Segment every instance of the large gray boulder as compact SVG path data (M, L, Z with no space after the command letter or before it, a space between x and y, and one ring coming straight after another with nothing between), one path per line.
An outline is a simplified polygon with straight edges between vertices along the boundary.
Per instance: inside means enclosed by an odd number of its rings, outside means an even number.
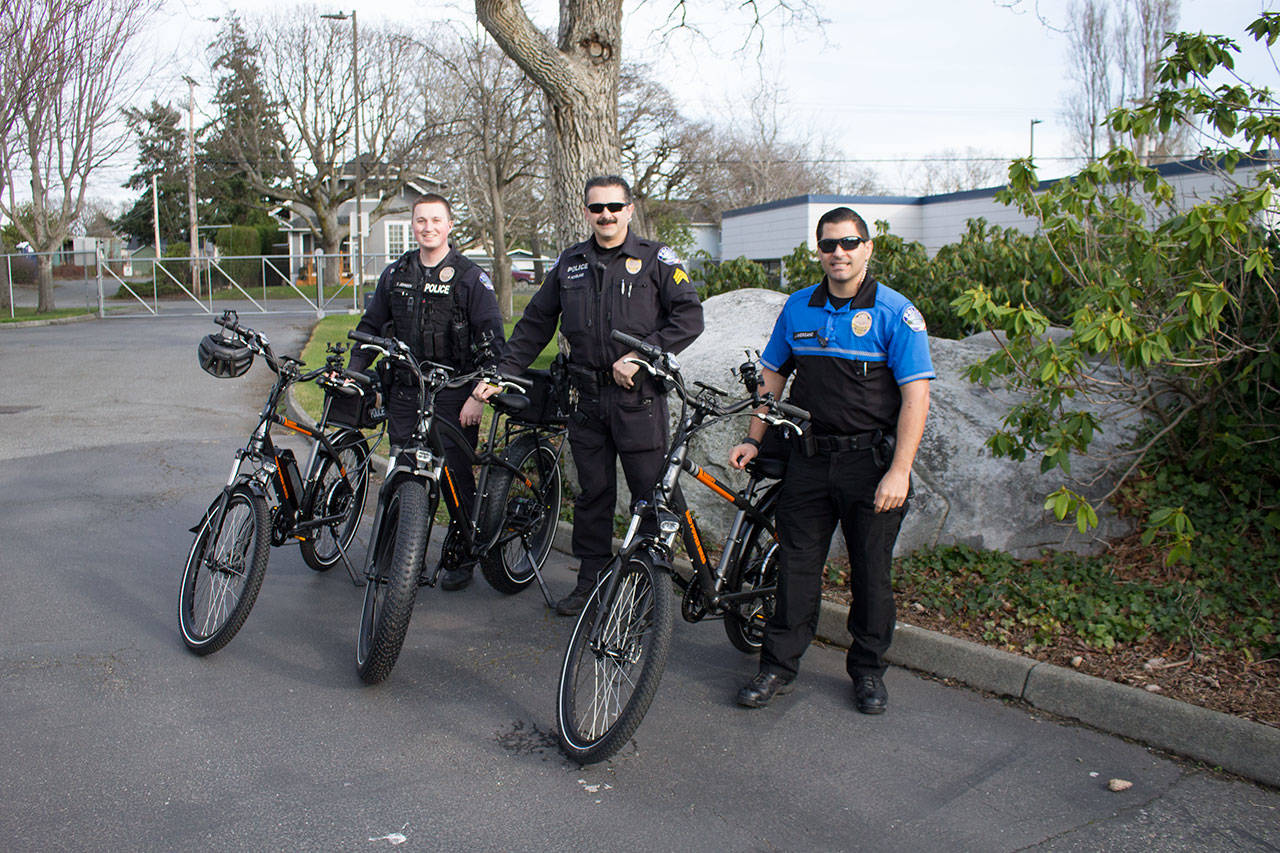
M991 335L980 335L959 341L931 338L931 353L938 376L931 389L931 407L925 435L913 469L915 494L898 543L897 554L904 554L923 546L958 543L1007 551L1018 556L1034 556L1044 549L1095 551L1104 539L1122 534L1126 527L1109 512L1101 513L1100 527L1081 535L1072 524L1059 522L1042 508L1044 497L1063 483L1061 472L1040 473L1038 458L1020 462L992 457L983 444L998 428L1015 397L1009 392L975 386L964 377L965 367L989 355L999 345ZM704 303L706 330L679 358L688 384L699 380L741 397L744 392L733 376L733 369L744 360L745 351L763 350L786 295L772 291L746 288L714 297ZM1073 459L1074 489L1095 498L1105 494L1112 483L1103 475L1104 459L1131 435L1132 424L1103 411L1104 426L1090 451L1099 458ZM747 419L737 418L710 428L692 445L690 457L718 478L738 488L746 479L728 467L728 450L746 433ZM732 517L732 506L687 476L681 480L687 498L709 541L722 538ZM619 513L626 514L627 495L620 495ZM673 394L671 401L674 420L679 406ZM841 535L836 534L837 551L843 551Z

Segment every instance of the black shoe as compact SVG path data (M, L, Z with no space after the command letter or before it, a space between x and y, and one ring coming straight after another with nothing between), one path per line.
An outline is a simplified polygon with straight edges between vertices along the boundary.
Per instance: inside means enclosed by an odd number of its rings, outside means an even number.
M561 616L576 616L582 611L591 593L591 589L581 590L576 589L567 596L558 601L555 606L556 613Z
M887 691L881 677L877 675L864 675L857 677L854 681L854 694L857 710L865 714L880 714L885 712L888 700Z
M451 591L461 590L470 584L473 574L472 568L469 565L464 567L456 567L446 568L443 572L441 586L444 590Z
M761 671L748 684L741 688L737 695L737 703L745 707L758 708L766 707L775 694L781 695L789 693L793 690L793 681L775 673Z

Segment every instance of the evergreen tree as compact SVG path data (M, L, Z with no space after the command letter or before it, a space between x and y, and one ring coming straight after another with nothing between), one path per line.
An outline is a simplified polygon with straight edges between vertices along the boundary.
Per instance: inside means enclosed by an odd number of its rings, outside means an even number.
M262 226L273 224L266 211L275 204L252 187L239 163L238 152L257 166L261 174L273 182L285 172L281 149L283 134L276 117L278 112L264 89L260 60L238 17L233 14L218 39L208 47L213 56L212 67L217 79L213 105L217 115L204 130L203 160L208 208L205 215L211 223Z
M180 112L169 105L154 99L148 109L125 108L124 114L138 141L137 169L122 186L139 191L139 196L130 209L114 223L116 229L144 243L154 242L154 223L152 185L153 176L157 178L160 234L164 242L183 239L186 235L188 221L185 169L185 133Z

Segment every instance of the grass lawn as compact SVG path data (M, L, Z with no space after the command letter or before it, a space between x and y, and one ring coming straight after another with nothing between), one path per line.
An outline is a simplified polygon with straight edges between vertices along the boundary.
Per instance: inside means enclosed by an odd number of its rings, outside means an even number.
M0 323L19 322L34 320L45 320L77 316L89 314L96 314L96 310L85 308L73 308L57 309L41 314L36 313L36 309L32 307L17 307L13 308L14 317L9 317L7 312L0 316Z
M314 328L310 339L304 348L301 357L309 369L318 366L325 360L327 345L332 342L352 343L347 337L347 332L355 327L360 320L360 315L330 315L319 321ZM294 387L294 393L298 402L310 416L318 419L323 405L324 396L322 390L312 382ZM516 293L514 297L514 319L505 325L505 335L509 337L515 324L532 294L528 293ZM548 367L558 351L554 337L533 364L533 368L544 369Z

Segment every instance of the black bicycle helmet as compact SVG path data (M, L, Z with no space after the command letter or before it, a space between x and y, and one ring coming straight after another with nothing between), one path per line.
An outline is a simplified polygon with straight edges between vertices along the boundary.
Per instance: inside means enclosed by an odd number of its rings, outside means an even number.
M227 337L219 334L208 334L200 342L198 348L198 359L203 370L216 378L233 378L241 376L248 371L253 361L253 352L246 343L239 339Z

